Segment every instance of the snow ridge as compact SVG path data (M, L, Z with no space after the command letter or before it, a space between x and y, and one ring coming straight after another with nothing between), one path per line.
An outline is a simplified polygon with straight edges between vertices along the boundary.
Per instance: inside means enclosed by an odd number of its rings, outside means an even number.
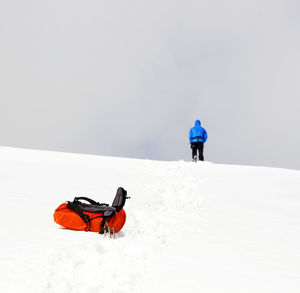
M0 148L0 193L6 208L0 214L1 236L0 267L0 292L30 292L122 292L296 292L300 284L300 233L299 199L300 181L300 171L267 168L219 165L208 162L164 162L27 150L7 148ZM127 222L115 240L96 233L71 231L60 227L54 223L52 216L55 208L61 203L76 196L87 196L110 204L119 185L124 187L131 198L126 203Z

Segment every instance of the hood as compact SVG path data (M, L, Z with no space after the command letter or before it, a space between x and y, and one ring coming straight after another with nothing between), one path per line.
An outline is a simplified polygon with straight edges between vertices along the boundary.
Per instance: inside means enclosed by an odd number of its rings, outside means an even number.
M201 124L200 120L196 120L195 122L195 126L201 126Z

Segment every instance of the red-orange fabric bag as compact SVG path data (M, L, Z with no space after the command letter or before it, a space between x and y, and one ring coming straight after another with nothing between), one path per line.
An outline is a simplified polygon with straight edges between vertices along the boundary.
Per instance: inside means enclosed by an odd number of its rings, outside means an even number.
M98 232L102 234L106 232L115 233L119 232L125 224L126 218L126 214L123 208L127 198L127 191L120 187L119 187L114 200L111 206L107 204L100 203L86 197L75 197L73 202L67 202L60 205L55 211L53 216L56 223L66 228L76 230ZM88 203L81 202L82 200L87 201Z

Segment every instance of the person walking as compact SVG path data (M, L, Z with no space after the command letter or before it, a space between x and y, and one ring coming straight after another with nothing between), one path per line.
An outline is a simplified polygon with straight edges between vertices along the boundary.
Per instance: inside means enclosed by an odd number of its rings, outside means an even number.
M202 127L201 128L201 124L200 120L196 120L195 122L195 126L191 128L189 134L189 138L192 150L192 155L193 161L197 162L197 149L198 151L198 156L199 160L204 161L203 151L204 147L204 143L206 142L207 138L207 134L206 130Z

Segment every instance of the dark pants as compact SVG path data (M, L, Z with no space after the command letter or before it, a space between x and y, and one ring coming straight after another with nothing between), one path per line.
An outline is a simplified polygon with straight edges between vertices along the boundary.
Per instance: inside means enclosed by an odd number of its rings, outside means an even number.
M196 156L197 158L197 149L198 151L199 160L203 161L204 160L203 151L204 147L204 143L202 142L193 142L192 144L191 142L192 154L193 160Z

